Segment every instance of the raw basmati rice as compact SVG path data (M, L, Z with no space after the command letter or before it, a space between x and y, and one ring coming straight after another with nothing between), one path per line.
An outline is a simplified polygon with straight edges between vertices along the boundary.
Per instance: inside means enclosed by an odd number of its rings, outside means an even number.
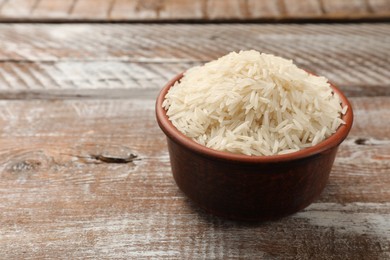
M341 115L346 113L347 107L342 107L338 95L332 91L326 78L312 75L294 65L292 61L268 54L253 51L234 52L201 66L194 67L185 72L183 78L172 86L165 97L163 105L171 122L180 132L201 144L213 149L241 154L262 156L291 153L317 144L332 135L343 122Z

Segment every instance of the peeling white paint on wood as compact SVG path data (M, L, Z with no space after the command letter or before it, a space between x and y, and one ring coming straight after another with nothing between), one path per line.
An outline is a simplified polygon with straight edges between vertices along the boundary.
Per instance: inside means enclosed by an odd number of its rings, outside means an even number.
M324 227L333 228L342 233L348 233L362 235L371 235L375 237L381 237L390 243L390 203L351 203L344 205L332 203L315 203L302 212L298 213L293 217L307 219L312 225ZM387 247L390 251L390 246Z

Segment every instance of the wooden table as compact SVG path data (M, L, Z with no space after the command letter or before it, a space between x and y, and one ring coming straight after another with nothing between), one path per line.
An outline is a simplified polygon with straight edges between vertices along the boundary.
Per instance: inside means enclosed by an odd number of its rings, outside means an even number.
M0 259L84 258L164 259L390 259L390 27L388 23L300 24L173 24L39 23L2 23L0 30ZM355 113L355 122L349 137L341 146L326 189L317 201L301 212L274 222L258 223L233 222L208 215L196 207L179 191L172 178L165 138L155 122L154 103L159 89L174 75L190 67L223 55L230 51L251 48L294 59L298 65L328 77L350 97Z

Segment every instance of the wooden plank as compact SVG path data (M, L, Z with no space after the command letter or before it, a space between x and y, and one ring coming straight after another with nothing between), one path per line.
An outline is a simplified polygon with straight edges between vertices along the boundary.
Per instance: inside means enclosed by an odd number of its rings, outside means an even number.
M334 16L339 16L343 17L348 16L346 17L352 16L352 17L357 15L366 13L367 11L366 1L364 0L352 0L348 1L330 0L322 0L322 5L325 13L330 13Z
M88 89L114 89L121 90L129 88L160 88L173 76L193 66L219 57L231 51L237 51L241 49L254 49L292 59L301 67L325 76L352 96L390 95L390 67L389 63L390 43L390 26L384 22L376 24L307 24L303 25L291 24L272 25L266 24L226 24L211 25L167 24L163 25L149 24L128 25L118 24L42 24L38 25L24 24L0 24L0 89L3 93L15 91L73 89L79 90Z
M162 4L156 8L156 13L157 19L168 20L172 19L179 20L191 19L200 20L205 19L207 14L205 0L180 1L174 0L167 0L163 1L151 1L153 2L157 2ZM133 17L129 17L130 20ZM139 8L140 10L143 8Z
M140 100L135 96L129 100L0 101L0 181L0 251L5 258L130 258L145 259L149 258L192 259L257 258L309 259L314 255L326 259L387 259L390 255L390 174L390 134L388 122L390 107L390 97L362 98L352 98L356 120L349 138L340 148L328 185L318 201L300 213L274 222L251 224L232 222L206 215L183 196L176 186L171 176L165 140L154 119L154 98ZM136 160L126 163L107 162L97 155L125 160L131 154L137 155Z
M172 78L177 74L200 63L195 62L162 63L103 61L90 62L64 61L62 62L0 62L0 99L65 99L84 98L88 99L101 98L125 99L134 95L129 89L148 89L155 95ZM347 81L338 74L334 74L326 70L311 70L318 74L327 76L349 96L390 96L390 83L386 81L374 81L370 78L363 80L358 78Z
M340 148L336 161L337 166L333 169L328 188L322 196L323 200L335 202L346 202L346 193L351 195L350 191L358 187L359 191L347 199L348 201L353 202L364 201L368 202L379 201L385 202L389 201L390 189L379 186L375 183L383 181L387 183L386 187L390 187L390 179L388 179L390 171L390 126L389 122L390 114L390 103L388 98L357 98L352 100L352 106L354 110L354 125L347 139ZM366 170L355 168L356 160L368 166L373 170ZM354 182L354 187L349 185ZM381 194L386 194L383 198ZM371 182L372 179L377 181Z
M386 65L388 56L390 27L387 23L366 24L247 24L165 24L161 25L153 24L50 24L0 24L0 36L1 42L0 61L5 60L56 61L61 59L76 60L116 59L131 61L169 62L176 61L205 61L219 57L228 51L253 48L266 52L270 52L290 58L301 54L300 59L316 59L318 64L324 58L342 59L352 59L351 63L381 62L377 65ZM381 58L385 60L376 61Z
M371 1L367 1L367 4L368 10L372 11L375 13L381 14L385 13L389 13L390 11L390 7L389 0L369 0Z
M27 17L32 16L31 14L33 13L35 8L37 7L36 4L37 0L12 0L14 1L7 0L3 0L0 5L1 9L0 10L1 16L11 16L15 14L19 17Z
M208 18L213 20L214 19L236 19L244 17L249 17L249 12L247 8L247 4L246 1L226 0L227 1L212 0L208 0L206 5L207 15Z
M337 19L388 18L390 14L390 0L352 0L348 1L328 0L309 0L305 1L293 0L265 0L261 1L253 0L167 0L163 1L159 0L72 0L1 0L0 5L0 20L58 20L63 21L67 20L134 21L185 20L248 20L275 19L279 20L286 19Z
M316 16L321 16L323 12L321 4L321 1L304 1L303 5L301 0L284 0L284 7L286 15L290 17L299 17L306 18Z
M110 19L117 20L147 20L162 19L166 20L173 19L203 19L203 0L185 1L170 0L160 1L136 1L120 0L116 0L114 4L110 13Z
M34 8L29 14L24 16L22 14L21 18L26 17L34 17L35 19L39 19L43 17L47 17L47 19L55 19L60 18L70 13L74 7L74 1L52 0L40 0L34 2ZM5 4L3 11L6 14L18 13L18 9L15 8L21 8L18 6L14 6L13 9L6 9L10 7ZM23 3L21 5L23 8Z
M279 18L282 9L281 6L281 1L264 1L252 0L248 0L247 3L249 15L254 19L259 19L263 18L266 19Z
M112 16L111 15L112 6L115 1L109 0L110 1L104 0L75 0L71 9L69 12L69 15L76 18L87 19L99 19L97 20L104 19L108 19Z

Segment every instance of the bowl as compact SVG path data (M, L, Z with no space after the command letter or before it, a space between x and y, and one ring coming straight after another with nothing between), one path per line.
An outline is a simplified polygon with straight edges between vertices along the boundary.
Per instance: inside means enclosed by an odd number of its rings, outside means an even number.
M240 220L260 221L277 219L291 214L303 209L313 202L320 194L326 185L339 146L347 136L352 126L353 120L353 113L351 105L343 93L335 86L331 85L333 91L339 95L343 106L348 105L347 113L341 118L347 123L340 126L333 135L316 145L290 154L266 156L250 156L214 150L197 143L183 134L170 122L162 105L166 94L176 81L182 79L183 73L178 75L166 84L159 94L156 103L156 116L158 124L167 137L167 142L173 176L179 188L194 202L209 213L226 218Z

